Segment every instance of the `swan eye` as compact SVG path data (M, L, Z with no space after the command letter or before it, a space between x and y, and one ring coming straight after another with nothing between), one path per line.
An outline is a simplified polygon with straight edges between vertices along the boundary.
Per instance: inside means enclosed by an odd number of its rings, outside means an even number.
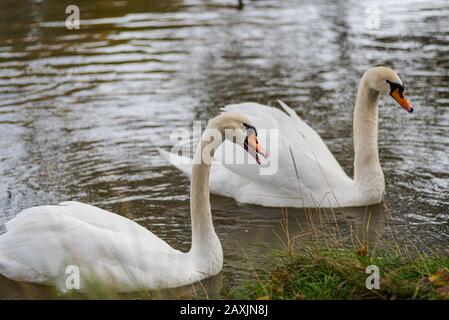
M390 85L390 94L396 90L397 89L399 89L399 92L401 96L402 96L405 89L404 86L398 83L393 82L388 80L385 81Z
M255 127L251 125L244 123L243 124L243 125L246 131L247 135L251 135L249 134L254 133L257 137L257 131Z

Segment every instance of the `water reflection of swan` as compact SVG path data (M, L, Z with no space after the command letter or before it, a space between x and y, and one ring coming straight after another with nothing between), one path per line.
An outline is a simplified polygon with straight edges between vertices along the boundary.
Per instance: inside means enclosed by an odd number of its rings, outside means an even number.
M356 248L365 247L371 250L378 245L381 237L388 229L388 212L384 203L363 207L353 207L333 209L327 208L293 208L283 209L239 204L229 198L218 196L213 196L213 210L220 213L221 224L226 226L227 236L223 239L228 249L234 246L235 250L229 250L230 254L240 254L254 251L255 255L250 258L264 261L266 254L270 255L273 249L284 250L287 243L286 227L288 227L288 233L296 248L300 248L305 245L319 243L326 240L337 241L347 248ZM240 259L232 259L234 264ZM246 262L242 260L243 268Z
M257 154L258 147L255 130L245 132L249 122L247 118L235 113L226 113L211 120L198 146L195 156L196 164L192 166L191 200L190 204L192 224L192 247L188 253L183 253L175 249L146 229L126 218L89 205L76 202L65 202L58 205L34 207L23 211L6 224L7 232L0 236L0 273L12 280L63 286L66 276L66 266L71 265L79 266L81 282L86 279L112 286L121 291L125 291L143 288L149 289L177 287L189 284L216 274L220 272L223 264L223 254L220 241L215 232L211 216L208 183L210 168L210 161L205 160L202 151L206 150L214 152L221 143L221 139L211 139L206 134L212 130L224 136L225 129L235 130L235 142L243 147L253 155Z
M385 186L384 177L379 160L378 149L378 104L380 95L390 94L406 111L412 112L413 108L404 95L404 88L398 75L391 69L384 67L374 67L365 72L359 85L354 114L354 147L355 151L354 168L354 179L348 177L318 134L296 115L293 110L281 102L286 114L275 108L252 103L242 103L225 107L225 111L240 112L248 116L259 129L277 129L279 134L278 152L270 150L272 154L280 154L278 168L276 175L261 175L247 164L243 165L226 164L221 161L214 164L211 171L210 192L234 198L240 202L275 207L344 207L363 206L382 202ZM177 159L175 165L186 174L190 174L190 167L178 163L186 163L186 159Z
M378 243L378 241L382 236L386 230L386 223L388 212L384 203L372 205L362 208L358 207L344 208L337 211L347 218L349 224L350 224L353 234L350 236L354 237L353 241L356 246L365 247L368 249L374 248Z

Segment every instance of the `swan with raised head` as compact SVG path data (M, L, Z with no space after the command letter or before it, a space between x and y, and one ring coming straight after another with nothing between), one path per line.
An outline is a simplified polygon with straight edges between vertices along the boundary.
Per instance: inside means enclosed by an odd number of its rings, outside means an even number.
M219 159L220 151L218 149L211 171L210 186L211 192L233 198L240 202L273 207L342 207L363 206L382 202L385 186L383 172L379 161L378 148L378 103L381 96L389 94L409 113L414 110L404 95L404 88L402 80L392 69L385 67L375 67L366 71L361 79L356 99L353 124L355 157L354 162L354 179L350 178L344 171L319 135L296 114L290 107L279 101L285 112L275 108L254 103L244 103L225 106L225 112L238 112L246 115L259 130L267 134L269 129L277 130L279 139L275 151L272 144L264 143L269 153L271 161L278 159L277 172L273 175L261 175L247 164L238 165L225 163ZM169 159L176 167L188 175L190 170L187 160L172 154ZM264 142L264 137L260 133L260 140ZM167 153L162 152L167 159Z
M90 205L77 202L63 202L58 205L38 206L24 210L6 224L6 233L0 235L0 273L10 279L17 281L54 285L64 290L68 276L73 274L75 270L79 271L80 288L87 288L90 281L112 286L119 291L130 291L140 289L169 288L183 286L217 274L222 270L223 254L220 241L215 232L211 215L208 185L211 159L208 160L226 137L224 131L233 129L233 142L241 146L254 157L263 150L258 143L255 131L246 117L236 113L226 113L211 119L196 150L190 189L191 197L190 205L192 230L192 245L189 252L183 253L173 248L145 228L126 218Z

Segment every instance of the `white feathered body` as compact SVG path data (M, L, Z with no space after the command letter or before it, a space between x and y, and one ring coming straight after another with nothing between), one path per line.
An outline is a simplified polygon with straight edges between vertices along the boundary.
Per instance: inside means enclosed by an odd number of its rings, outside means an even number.
M235 148L231 142L225 141L216 153L212 166L210 180L210 189L212 193L234 198L239 202L272 207L343 207L365 205L380 202L383 191L378 188L374 190L357 188L354 182L344 171L319 135L296 114L290 107L279 101L284 111L277 108L261 105L257 103L244 103L225 106L223 110L229 112L237 112L243 114L249 118L258 131L259 141L264 145L271 155L269 161L275 161L273 157L277 158L277 171L271 175L262 175L258 164L241 164L245 155L242 148ZM190 175L190 166L188 158L169 153L161 150L162 155L185 174ZM265 144L270 128L278 131L278 146L274 148L272 142ZM226 148L226 157L235 157L241 161L230 165L224 160L222 148ZM234 150L235 155L231 154L228 150Z
M146 229L131 220L93 206L77 202L65 202L58 205L38 206L24 210L6 224L7 232L0 236L0 273L13 280L58 286L61 290L65 290L67 280L73 270L66 267L73 266L79 267L81 290L91 284L100 283L109 285L120 291L130 291L140 289L153 289L178 287L198 281L207 276L208 272L217 273L221 270L220 260L216 262L217 270L204 270L204 266L200 263L201 259L196 259L192 253L183 253L175 249Z

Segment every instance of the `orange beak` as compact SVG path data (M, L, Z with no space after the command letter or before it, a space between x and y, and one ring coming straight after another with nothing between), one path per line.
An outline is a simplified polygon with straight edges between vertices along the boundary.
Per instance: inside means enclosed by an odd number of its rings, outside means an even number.
M390 94L398 103L398 104L408 112L411 113L413 112L413 108L412 104L407 100L408 99L404 96L403 91L402 92L399 88L395 88Z
M245 141L245 150L247 150L256 160L258 164L260 164L260 160L258 156L259 154L266 158L269 156L268 152L262 148L260 144L258 142L257 137L255 133L250 133L252 134L248 135Z

